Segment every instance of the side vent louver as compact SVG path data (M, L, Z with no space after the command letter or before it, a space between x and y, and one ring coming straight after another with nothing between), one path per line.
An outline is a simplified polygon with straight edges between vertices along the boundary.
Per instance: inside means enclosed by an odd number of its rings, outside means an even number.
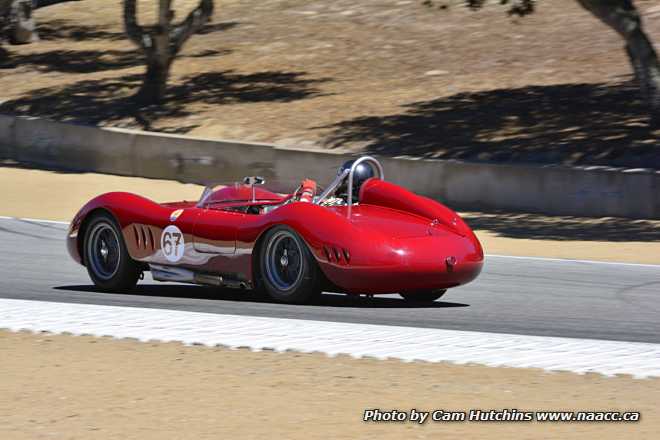
M137 228L134 224L133 227L133 229L136 246L139 248L141 248L140 236L139 236Z
M330 262L334 262L340 264L349 264L351 256L348 250L344 248L340 248L329 246L323 246L323 251L327 261Z
M150 227L145 225L133 225L133 232L136 245L138 249L145 250L155 250L156 246L153 233Z

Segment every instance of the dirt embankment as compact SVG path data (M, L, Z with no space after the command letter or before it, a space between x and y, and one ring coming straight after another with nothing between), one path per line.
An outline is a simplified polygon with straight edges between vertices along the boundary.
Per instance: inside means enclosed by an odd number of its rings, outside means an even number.
M61 120L247 140L274 142L291 146L356 150L389 155L407 155L487 161L596 164L660 168L659 131L649 128L646 112L629 80L631 71L620 37L570 0L539 1L537 13L519 20L507 17L505 8L492 3L476 13L467 9L462 1L301 0L219 1L213 22L189 41L172 71L167 104L159 107L139 107L129 99L139 87L144 68L141 54L123 35L120 1L88 0L49 7L36 11L42 42L9 48L10 58L0 62L0 112L40 116ZM643 14L646 30L655 41L660 42L660 10L655 1L635 1ZM180 20L199 0L176 0L177 14ZM150 22L155 8L152 2L140 1L142 22Z

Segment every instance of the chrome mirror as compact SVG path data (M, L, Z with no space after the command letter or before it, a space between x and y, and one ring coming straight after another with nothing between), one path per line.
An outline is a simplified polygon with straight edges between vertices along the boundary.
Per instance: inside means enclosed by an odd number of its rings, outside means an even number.
M256 190L255 185L264 185L266 182L265 178L264 178L260 176L247 176L249 177L244 177L243 182L246 185L250 185L252 189L252 202L256 202Z

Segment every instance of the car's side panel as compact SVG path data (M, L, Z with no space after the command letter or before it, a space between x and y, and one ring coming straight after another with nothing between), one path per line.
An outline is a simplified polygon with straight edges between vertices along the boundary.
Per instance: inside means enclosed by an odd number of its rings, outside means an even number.
M369 271L374 274L389 272L401 264L401 258L389 237L376 230L370 231L356 226L346 215L345 208L327 208L308 203L291 203L262 216L247 216L245 223L239 228L237 238L239 248L252 250L264 232L276 225L286 225L297 231L307 244L322 270L331 281L345 291L353 291L351 279L359 279L363 270ZM381 285L376 276L370 280L377 283L372 287L378 290L387 289L387 285ZM352 215L361 215L361 211L357 209ZM336 278L334 274L346 274Z
M403 214L399 211L366 205L354 206L349 219L345 206L331 209L303 203L292 203L272 212L270 216L257 217L251 225L247 224L239 231L238 240L247 243L253 242L256 231L263 231L276 224L285 224L298 231L310 248L326 277L343 291L351 293L388 293L429 288L447 288L466 283L474 279L482 269L483 252L477 238L449 231L442 225L435 225L429 219L425 234L410 237L409 233L418 231L419 217L413 217L410 221L412 228L402 228L402 234L387 234L382 228L369 226L389 221L400 222ZM450 268L447 264L447 257L453 262Z
M213 209L200 209L200 213L197 218L193 231L193 241L195 251L203 253L220 254L234 254L236 250L236 243L237 231L241 224L245 222L246 214L238 212Z
M142 262L163 265L174 265L201 271L228 274L240 279L251 280L251 254L243 250L237 253L235 249L235 238L238 226L242 223L243 214L226 211L201 209L192 204L159 204L147 199L133 194L116 192L104 194L93 199L80 210L71 223L67 243L68 250L73 259L82 264L81 251L85 222L96 210L104 210L112 215L121 229L131 258ZM180 238L184 248L183 253L176 253L178 248L174 246ZM201 252L194 247L195 243L205 243L201 248L207 252ZM199 237L195 238L193 232L196 224ZM171 235L180 232L182 237ZM164 231L170 226L168 236Z

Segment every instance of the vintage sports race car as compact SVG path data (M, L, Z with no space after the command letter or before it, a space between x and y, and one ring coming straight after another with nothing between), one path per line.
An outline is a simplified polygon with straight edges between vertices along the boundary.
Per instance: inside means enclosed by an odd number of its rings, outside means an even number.
M280 302L305 303L322 291L369 295L399 293L404 299L414 301L434 301L445 293L446 289L470 282L480 273L484 259L481 245L471 230L457 214L440 203L418 195L385 180L381 164L370 156L343 164L332 183L322 192L314 181L306 179L290 194L266 190L262 177L248 177L241 183L206 188L198 202L157 203L137 195L121 192L106 193L91 200L74 217L68 233L67 247L71 256L86 267L94 284L103 290L122 291L133 288L146 270L156 280L261 290Z

